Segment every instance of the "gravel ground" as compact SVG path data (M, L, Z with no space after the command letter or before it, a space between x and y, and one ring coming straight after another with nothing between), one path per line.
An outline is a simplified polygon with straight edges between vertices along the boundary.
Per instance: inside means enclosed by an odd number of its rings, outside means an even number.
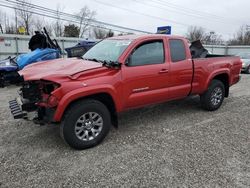
M77 151L70 148L60 139L58 126L53 125L43 126L38 126L23 120L13 120L8 109L8 101L15 97L17 88L13 87L0 89L0 187L111 187L250 187L250 75L242 75L242 81L231 88L230 97L225 100L223 105L217 112L207 112L201 109L199 103L199 98L193 97L184 100L167 103L128 112L120 115L119 129L113 129L103 143L94 148L82 151Z

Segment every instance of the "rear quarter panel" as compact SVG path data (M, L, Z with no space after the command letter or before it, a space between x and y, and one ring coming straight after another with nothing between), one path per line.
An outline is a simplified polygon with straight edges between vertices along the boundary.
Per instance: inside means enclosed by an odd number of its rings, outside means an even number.
M194 67L195 65L194 78L193 85L192 94L201 94L206 91L210 83L213 79L215 77L218 75L223 74L227 74L229 78L229 86L233 85L234 84L239 80L239 76L242 64L240 59L237 57L229 56L231 57L224 57L208 58L204 58L194 59Z

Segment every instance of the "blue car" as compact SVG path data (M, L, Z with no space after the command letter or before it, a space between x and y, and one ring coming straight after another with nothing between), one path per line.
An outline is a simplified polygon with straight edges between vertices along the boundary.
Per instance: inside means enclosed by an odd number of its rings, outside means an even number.
M29 44L29 48L31 52L26 54L22 54L16 57L12 58L10 57L4 60L0 61L0 87L4 87L5 85L12 84L17 84L23 81L22 77L18 73L18 71L23 69L26 66L30 64L43 61L56 59L61 57L61 49L56 40L51 40L45 28L44 27L44 32L35 32L35 35L30 39ZM84 55L87 51L97 43L97 41L82 40L76 45L72 47L65 49L69 57L80 57Z
M19 76L18 71L23 69L26 66L33 63L41 61L56 59L61 57L61 49L56 40L51 40L45 28L44 27L44 32L35 32L35 35L30 39L29 44L29 48L31 52L26 54L22 54L16 57L12 58L10 57L4 60L0 61L0 87L4 87L7 84L14 84L18 83L22 81L22 78Z
M68 57L81 57L91 48L98 42L96 41L84 40L82 41L81 41L76 45L72 47L68 48L65 49L65 50L67 53Z

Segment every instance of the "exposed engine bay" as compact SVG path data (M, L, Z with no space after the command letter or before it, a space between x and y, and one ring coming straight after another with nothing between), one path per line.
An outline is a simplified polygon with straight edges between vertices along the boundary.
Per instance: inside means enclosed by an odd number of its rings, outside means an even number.
M30 81L28 82L24 82L19 92L20 97L15 100L9 102L10 107L13 115L15 119L24 118L24 119L28 119L28 115L27 117L28 112L36 112L34 119L36 124L37 123L42 124L46 122L52 122L54 107L56 107L58 102L55 97L50 94L60 85L47 81Z

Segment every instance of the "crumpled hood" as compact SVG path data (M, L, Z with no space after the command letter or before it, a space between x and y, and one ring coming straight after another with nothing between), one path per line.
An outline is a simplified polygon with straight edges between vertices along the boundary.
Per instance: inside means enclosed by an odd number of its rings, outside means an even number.
M47 77L64 77L73 75L79 72L81 72L102 67L102 64L95 62L85 60L76 58L68 58L66 59L58 59L36 63L26 66L23 70L19 71L19 74L24 77L24 80L37 80L44 79Z

